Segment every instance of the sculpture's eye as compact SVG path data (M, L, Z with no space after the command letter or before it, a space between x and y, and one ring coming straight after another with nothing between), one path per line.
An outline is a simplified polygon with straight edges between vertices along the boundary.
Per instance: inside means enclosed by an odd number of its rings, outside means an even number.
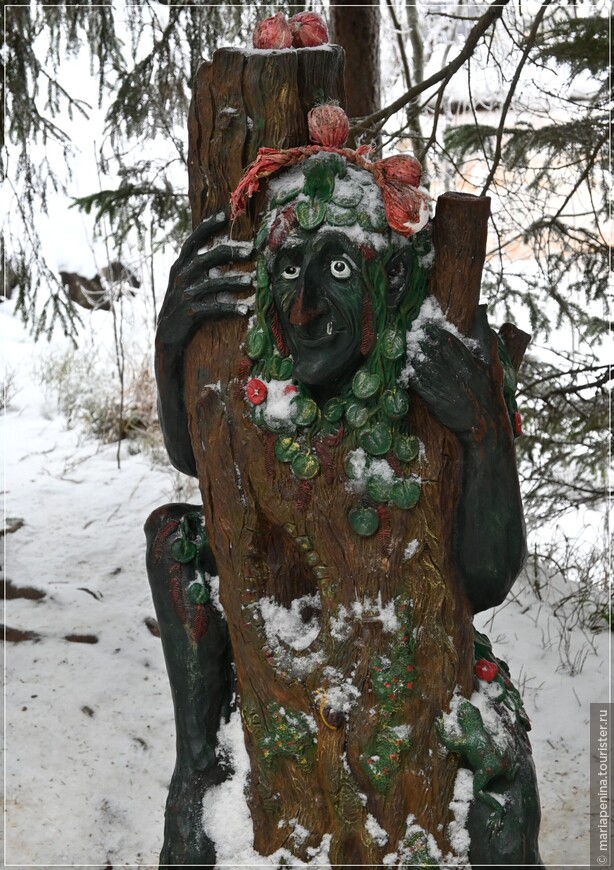
M300 273L299 267L294 265L288 265L282 273L282 278L289 280L294 280L298 278Z
M351 269L348 263L344 260L332 260L330 267L331 273L335 278L342 279L346 279L350 277L351 273Z

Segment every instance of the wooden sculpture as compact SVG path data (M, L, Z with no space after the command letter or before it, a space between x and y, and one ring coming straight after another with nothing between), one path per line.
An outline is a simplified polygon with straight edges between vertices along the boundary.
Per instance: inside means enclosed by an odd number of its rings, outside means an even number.
M215 849L200 820L205 791L229 775L228 763L216 754L217 730L235 703L240 708L252 772L249 799L256 852L306 859L326 840L331 865L410 865L468 859L475 865L538 864L539 805L524 710L504 664L472 626L473 614L502 602L526 559L524 524L514 456L519 420L514 400L515 373L527 341L509 325L497 336L478 302L489 208L488 199L449 194L440 197L432 223L417 161L403 156L373 161L367 149L344 149L347 118L331 100L342 101L342 51L334 46L273 52L218 51L197 75L191 116L190 189L195 229L173 268L158 327L156 355L160 416L169 454L176 468L198 477L204 506L166 505L147 522L148 567L174 699L177 728L177 763L168 800L162 864L215 866ZM473 796L463 846L451 806L460 768L473 773ZM219 575L221 610L211 601L210 576ZM307 836L289 839L288 819L298 819ZM293 618L293 635L279 629L279 614Z

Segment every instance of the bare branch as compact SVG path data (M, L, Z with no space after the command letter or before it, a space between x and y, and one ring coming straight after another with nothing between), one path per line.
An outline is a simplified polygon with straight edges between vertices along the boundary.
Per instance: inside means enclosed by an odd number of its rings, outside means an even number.
M425 91L442 81L448 82L474 52L481 37L501 18L504 8L509 4L510 0L495 0L484 14L479 19L470 32L463 48L457 56L445 67L422 82L411 88L403 95L387 107L357 121L350 131L355 134L369 129L373 125L386 120L416 98Z
M538 31L547 9L552 0L544 0L534 19L531 29L526 39L522 55L514 74L502 109L501 116L496 138L495 150L490 171L480 195L485 195L493 179L501 159L503 134L506 117L518 84L522 70L535 43Z

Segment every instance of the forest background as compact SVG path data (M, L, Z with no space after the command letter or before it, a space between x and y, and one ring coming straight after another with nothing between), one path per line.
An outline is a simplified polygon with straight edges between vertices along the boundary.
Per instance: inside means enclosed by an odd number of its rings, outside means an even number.
M547 600L564 633L579 628L590 639L611 627L608 476L611 442L608 287L611 258L611 23L608 3L465 2L315 4L347 52L348 104L354 142L376 141L387 154L395 147L416 153L425 167L425 184L434 196L449 188L490 196L493 205L483 292L493 324L510 320L534 336L520 374L517 394L525 434L516 442L532 551L526 575L537 601ZM168 270L190 228L187 182L186 122L192 77L200 61L221 44L248 45L255 21L282 8L291 15L305 7L299 4L52 4L34 2L4 6L2 57L4 71L2 285L10 316L21 319L37 340L36 383L54 402L71 430L112 448L120 465L137 452L157 471L166 464L155 413L155 389L151 372L151 342ZM8 357L4 364L3 401L8 426L19 399L26 361ZM170 490L174 499L196 497L191 481L174 474ZM581 673L583 655L560 643L562 667ZM96 310L90 313L70 300L67 274ZM132 318L135 304L143 311L138 331Z

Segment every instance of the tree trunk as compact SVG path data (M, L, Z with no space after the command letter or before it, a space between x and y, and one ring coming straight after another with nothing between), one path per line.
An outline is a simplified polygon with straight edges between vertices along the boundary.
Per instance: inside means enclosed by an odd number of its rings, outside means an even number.
M371 538L358 538L346 520L355 500L345 485L343 444L319 443L322 473L310 481L298 481L274 455L275 436L255 426L246 412L245 387L250 365L242 350L248 322L239 317L205 322L190 344L185 363L185 396L208 533L220 577L220 597L228 619L246 742L252 769L250 803L257 851L268 855L284 845L302 860L330 834L330 862L343 867L355 864L380 865L385 855L404 842L409 815L447 852L446 830L458 760L441 752L434 723L458 686L465 696L471 693L473 656L471 613L453 557L452 534L463 466L457 439L434 419L417 397L410 397L410 427L426 448L417 471L425 483L419 504L410 511L380 508L380 531ZM304 116L311 96L324 85L331 96L339 96L340 51L328 49L261 55L223 49L198 73L190 122L190 191L194 223L227 205L230 192L259 144L286 146L306 142ZM439 200L435 229L436 255L430 291L439 300L449 319L465 330L471 325L478 299L488 206L487 200L445 196ZM300 616L311 631L303 640L274 636L270 614L286 612L301 598ZM288 819L294 819L310 833L303 841L291 840ZM244 238L253 238L253 212L234 229ZM369 815L387 832L387 842L374 835Z
M228 211L230 195L237 185L247 165L254 160L260 147L287 148L308 143L307 112L318 102L335 100L344 106L343 71L343 51L339 46L327 45L323 48L266 52L224 48L216 50L211 61L201 65L195 78L188 123L189 147L188 165L189 189L193 228L204 218L220 210ZM233 228L233 238L253 239L254 218L262 201L255 197L248 213L238 218Z
M348 115L352 118L363 117L380 109L380 79L379 34L380 14L379 5L375 0L358 6L343 0L331 6L332 39L345 49L345 84Z

